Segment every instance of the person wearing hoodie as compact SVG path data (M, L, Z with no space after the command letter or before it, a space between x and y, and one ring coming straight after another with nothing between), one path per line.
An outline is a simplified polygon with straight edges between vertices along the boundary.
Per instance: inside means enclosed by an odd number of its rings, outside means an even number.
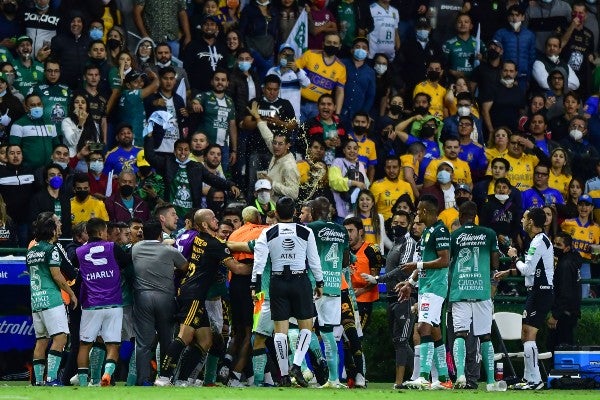
M555 67L549 74L547 80L549 88L545 93L547 111L545 116L549 119L563 115L565 111L564 104L565 95L571 90L568 88L567 77L568 73L561 67Z
M70 13L69 31L60 33L51 40L51 51L52 57L60 60L61 66L61 82L74 89L82 86L82 81L84 72L84 68L88 59L87 54L91 40L86 28L82 12L75 10Z
M152 68L155 64L155 55L154 51L156 47L155 42L149 37L142 37L138 42L135 48L134 54L137 60L138 70L144 71L148 68Z
M546 40L559 28L566 29L571 19L571 8L567 1L559 0L538 0L529 2L529 5L525 13L525 21L527 28L534 32L536 37L536 48L539 53L543 53Z
M545 45L545 53L537 58L532 67L532 76L540 89L545 90L549 90L548 78L551 71L559 67L566 73L564 75L566 79L565 83L569 90L577 90L580 85L579 79L568 63L560 58L560 54L562 49L560 36L552 35L547 38Z

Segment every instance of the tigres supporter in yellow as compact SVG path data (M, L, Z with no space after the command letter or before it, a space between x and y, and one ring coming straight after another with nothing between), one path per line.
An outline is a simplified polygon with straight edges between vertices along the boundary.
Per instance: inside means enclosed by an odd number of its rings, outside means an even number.
M447 91L444 86L439 83L443 75L442 64L440 60L433 59L428 62L426 74L427 79L416 85L413 92L413 98L419 93L424 93L430 96L431 100L430 102L429 113L439 118L443 118L446 116L444 112L444 100Z
M71 200L71 222L73 226L81 222L86 222L91 218L99 218L109 222L109 217L107 211L103 202L90 195L90 186L87 174L77 174L74 178L74 192L75 196Z
M441 220L449 231L452 232L461 226L459 219L459 213L458 209L464 202L472 200L472 192L470 186L463 184L459 184L455 189L455 205L452 207L444 209L439 215L437 219ZM479 224L479 220L478 216L475 216L475 224L478 225Z
M369 129L370 116L365 112L360 111L354 114L352 122L352 129L347 135L357 141L358 147L358 159L365 167L369 181L373 182L375 173L375 166L378 164L375 144L373 140L367 138L367 133Z
M458 154L460 150L460 147L458 138L451 137L445 139L443 147L444 156L438 159L432 160L425 171L424 182L424 187L432 186L436 183L437 179L438 166L443 161L449 161L453 167L453 181L460 184L466 184L472 188L473 184L470 167L468 163L459 159Z
M411 185L403 180L399 179L399 173L400 167L398 158L391 156L385 160L385 176L384 178L373 183L370 189L375 199L378 212L383 215L384 219L386 220L392 216L392 207L400 196L406 193L410 195L412 201L414 202L415 199Z
M426 153L426 147L422 142L418 141L413 143L408 147L407 154L400 156L400 169L399 179L406 181L411 186L414 197L419 197L419 187L416 183L420 168L420 164Z

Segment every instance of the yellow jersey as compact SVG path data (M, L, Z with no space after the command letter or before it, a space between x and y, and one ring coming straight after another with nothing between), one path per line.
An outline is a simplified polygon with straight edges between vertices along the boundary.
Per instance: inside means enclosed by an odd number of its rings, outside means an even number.
M75 198L71 198L71 221L73 226L81 222L85 222L92 218L99 218L105 221L109 221L109 217L105 206L103 202L89 195L84 202L80 202Z
M377 160L376 147L374 141L370 139L369 140L365 134L362 139L363 140L358 140L353 134L349 133L348 136L357 141L358 145L358 157L359 161L363 164L366 170L369 166L373 166L377 165Z
M425 170L424 180L435 183L437 180L437 171L438 167L442 161L447 161L451 163L454 167L453 177L453 181L462 184L466 184L472 187L473 185L470 167L468 163L459 159L451 160L445 157L437 159L433 159L427 167L426 172Z
M410 184L400 179L392 181L387 178L383 178L374 182L371 186L370 189L375 198L375 202L378 213L382 214L385 220L386 220L392 216L392 208L398 198L405 193L408 194L413 202L415 201L413 190ZM376 241L370 241L373 243L379 243Z
M446 95L447 91L442 85L438 84L434 85L430 82L426 80L416 85L413 94L413 98L418 93L424 93L428 94L431 98L429 113L439 118L444 118L444 99Z
M573 244L572 248L578 251L583 258L589 260L591 259L591 249L590 245L600 243L600 226L590 221L584 225L577 218L565 220L561 225L561 229L565 232L571 235Z
M533 178L534 168L539 162L538 158L534 155L523 153L521 157L517 159L507 154L503 158L510 162L510 168L507 174L507 178L513 186L522 191L524 191L531 188L533 184ZM491 162L487 170L486 175L492 175L491 170Z
M562 195L564 199L568 199L568 186L573 176L564 174L555 175L551 169L550 171L549 179L548 183L549 187L553 188L559 191Z
M504 151L500 151L493 147L491 148L486 148L485 150L485 154L489 165L494 158L505 158L508 153L508 151L506 148Z
M309 101L316 102L321 95L326 93L331 94L335 88L339 87L343 88L346 82L346 69L342 62L337 57L332 64L327 65L324 60L322 51L311 50L307 50L296 62L297 67L303 69L306 73L311 83L310 85L301 89L301 94L302 98Z
M418 160L414 155L410 154L405 154L400 156L400 165L401 169L399 175L399 179L403 180L405 179L404 174L404 167L413 168L414 179L416 183L417 180L420 166L420 162Z
M451 207L446 209L445 209L440 213L438 217L444 224L449 231L452 232L461 226L459 220L459 213L457 207ZM479 226L479 219L477 215L475 218L475 224Z

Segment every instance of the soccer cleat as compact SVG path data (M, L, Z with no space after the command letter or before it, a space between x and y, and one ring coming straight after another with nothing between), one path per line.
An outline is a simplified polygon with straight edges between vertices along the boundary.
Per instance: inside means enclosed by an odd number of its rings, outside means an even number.
M467 384L466 377L465 375L460 375L456 380L455 384L455 388L460 389L466 388Z
M241 388L245 387L245 385L237 379L235 378L230 378L227 384L228 387L234 387Z
M538 390L546 388L544 382L541 381L536 383L534 382L520 383L515 385L515 389L520 390ZM518 387L516 386L519 385Z
M219 371L218 374L217 380L224 385L227 385L229 378L230 373L230 369L227 365L223 365Z
M174 384L175 387L188 387L189 385L187 381L181 380L176 380Z
M449 390L453 389L453 385L451 380L448 380L444 382L436 381L431 384L431 389L434 390Z
M110 386L111 384L111 377L108 373L104 373L101 379L100 385L103 387Z
M189 378L188 378L187 382L188 386L193 387L199 387L203 386L203 381L199 379Z
M486 390L492 392L492 391L497 392L502 392L507 390L507 387L506 382L501 380L496 382L487 384L486 386Z
M393 389L396 390L401 390L406 388L402 385L404 384L395 384L397 383L393 384Z
M78 374L75 374L74 376L69 379L70 384L74 386L78 386L79 384L79 378Z
M355 379L353 378L348 378L347 381L347 385L349 389L351 389L355 388Z
M520 381L508 387L511 390L521 390L524 386L528 385L528 383L525 379L521 379Z
M321 389L340 389L347 388L347 387L339 382L339 380L333 381L329 381L329 379L326 383L318 387Z
M323 385L328 381L329 371L328 367L327 362L326 360L322 358L318 362L314 369L314 374L317 381L319 385Z
M158 377L157 377L154 383L154 386L164 387L167 386L173 386L173 385L169 377L160 376Z
M291 377L295 378L296 382L296 384L302 387L308 387L308 383L305 379L300 368L301 367L294 364L293 364L289 371L290 377Z
M62 382L58 379L55 379L51 381L46 381L44 385L44 386L48 386L55 387L63 386Z
M408 381L403 383L403 386L410 389L416 389L421 390L430 389L431 387L431 383L426 379L422 377L418 377L416 380Z
M304 369L306 370L302 371L302 374L307 383L311 381L314 377L314 376L313 372L309 369Z
M89 382L88 383L88 387L98 387L101 385L98 383L94 383L91 381Z
M355 378L355 387L358 388L362 388L360 389L366 388L366 382L365 377L361 374L363 373L358 373Z
M285 375L281 377L280 384L279 386L282 387L291 387L292 384L291 381L290 377L287 375Z

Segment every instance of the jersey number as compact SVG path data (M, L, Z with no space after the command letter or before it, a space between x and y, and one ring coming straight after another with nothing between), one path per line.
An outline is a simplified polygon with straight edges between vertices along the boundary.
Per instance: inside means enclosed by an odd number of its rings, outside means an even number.
M331 262L334 269L337 269L339 264L340 260L338 253L338 243L333 243L325 256L325 261Z
M478 268L479 248L474 246L472 253L470 248L464 248L460 250L458 257L457 271L460 273L478 272ZM471 258L473 258L473 270L471 270L471 267L468 263Z

